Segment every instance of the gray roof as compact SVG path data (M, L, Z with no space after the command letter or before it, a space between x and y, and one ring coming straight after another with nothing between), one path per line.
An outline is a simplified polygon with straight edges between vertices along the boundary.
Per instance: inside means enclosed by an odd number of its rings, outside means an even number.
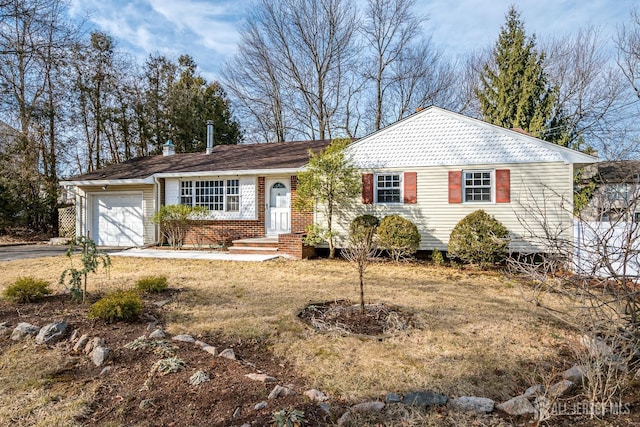
M96 171L72 177L66 180L71 182L80 181L125 180L139 180L149 178L156 175L200 172L210 174L233 171L240 171L292 169L299 169L309 161L309 150L318 151L323 149L329 144L331 140L316 140L279 143L247 144L237 145L219 145L214 147L212 154L198 153L177 154L169 156L157 155L135 158L121 163L110 165Z

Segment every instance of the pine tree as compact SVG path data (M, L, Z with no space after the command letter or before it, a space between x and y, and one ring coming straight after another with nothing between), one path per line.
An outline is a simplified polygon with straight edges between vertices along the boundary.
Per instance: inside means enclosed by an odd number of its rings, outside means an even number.
M486 63L481 77L480 87L476 91L483 117L488 122L507 128L520 128L536 137L563 145L567 145L569 139L566 123L556 106L558 88L551 85L543 68L545 56L543 52L537 52L535 44L535 36L527 37L523 23L517 10L512 5L506 16L506 23L502 28L493 52L493 64Z

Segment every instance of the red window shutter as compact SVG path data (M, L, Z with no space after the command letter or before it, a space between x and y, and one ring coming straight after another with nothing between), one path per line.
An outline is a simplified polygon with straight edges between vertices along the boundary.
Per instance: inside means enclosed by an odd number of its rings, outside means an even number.
M502 170L495 170L496 184L496 203L510 203L510 170L506 169Z
M404 204L413 204L417 203L417 172L404 172Z
M462 171L448 171L448 203L462 203Z
M362 204L374 204L374 178L373 174L362 174Z

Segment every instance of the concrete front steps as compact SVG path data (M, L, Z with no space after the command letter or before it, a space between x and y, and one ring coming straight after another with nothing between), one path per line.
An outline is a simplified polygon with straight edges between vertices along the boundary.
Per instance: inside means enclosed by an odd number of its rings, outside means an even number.
M266 255L278 253L278 237L264 237L262 238L254 238L234 240L228 250L230 253L237 254L259 254Z

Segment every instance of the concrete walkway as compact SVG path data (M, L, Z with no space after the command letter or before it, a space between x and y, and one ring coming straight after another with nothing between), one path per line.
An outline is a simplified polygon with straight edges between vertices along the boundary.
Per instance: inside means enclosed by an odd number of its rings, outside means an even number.
M210 260L238 261L261 262L286 256L275 254L264 255L260 254L233 254L223 251L208 251L200 250L196 251L184 250L169 250L147 249L133 248L119 252L110 254L110 256L154 258L173 259L187 259Z

